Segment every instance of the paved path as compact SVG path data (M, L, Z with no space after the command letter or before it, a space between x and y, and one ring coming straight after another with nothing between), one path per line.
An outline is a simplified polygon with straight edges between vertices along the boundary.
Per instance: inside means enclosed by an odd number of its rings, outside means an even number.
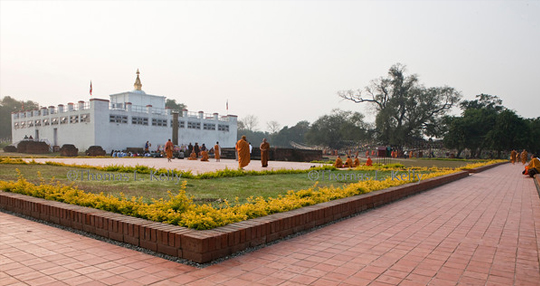
M540 200L532 179L520 175L522 166L506 164L357 216L298 237L201 269L169 261L78 235L0 212L0 285L229 285L233 286L252 285L493 285L540 285L539 255L540 241Z
M222 159L218 162L211 158L208 162L202 162L198 160L178 159L174 159L169 163L166 158L155 158L135 157L115 158L111 157L109 158L46 158L24 159L28 161L33 160L40 163L49 162L58 162L68 164L82 165L101 166L119 165L126 166L133 166L142 165L158 169L162 168L166 169L191 170L193 174L198 174L212 171L221 170L228 168L233 170L238 169L238 161L230 159ZM268 167L262 168L260 160L253 160L244 169L250 171L274 170L285 169L308 169L312 166L318 166L323 165L318 163L300 162L270 161Z

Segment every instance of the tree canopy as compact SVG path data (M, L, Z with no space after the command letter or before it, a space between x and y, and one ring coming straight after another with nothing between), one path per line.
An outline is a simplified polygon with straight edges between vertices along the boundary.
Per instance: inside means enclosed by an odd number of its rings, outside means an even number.
M11 117L11 113L14 112L26 110L33 110L39 108L39 104L37 102L29 101L25 101L17 100L9 96L6 96L0 100L0 139L7 139L11 140L11 123L12 125Z
M375 122L377 135L377 139L383 144L396 146L400 148L406 144L412 142L414 138L425 136L439 136L438 128L444 115L460 100L461 94L449 86L427 88L420 84L417 75L406 75L406 67L400 64L396 64L389 69L387 77L372 80L370 85L365 87L365 92L361 90L353 91L354 90L338 91L338 97L358 103L366 102L373 105L377 113Z
M167 99L165 105L165 107L171 109L171 110L175 110L181 112L182 110L187 108L187 105L186 105L182 103L178 103L177 104L176 99Z
M447 148L455 148L458 152L458 158L463 150L468 149L471 153L471 157L476 158L480 157L483 150L490 150L497 151L497 157L500 157L502 151L525 149L532 150L539 147L531 146L531 123L535 120L526 120L520 117L513 111L506 108L502 105L502 100L496 96L487 94L481 94L476 96L475 100L461 102L460 105L462 112L461 116L447 117L444 122L448 126L448 130L444 137L444 143Z
M368 135L368 125L363 121L364 116L358 112L344 111L338 109L334 109L331 114L322 116L314 122L309 130L306 134L306 139L308 143L321 146L328 147L335 149L339 149L344 147L357 145L362 140L367 139Z

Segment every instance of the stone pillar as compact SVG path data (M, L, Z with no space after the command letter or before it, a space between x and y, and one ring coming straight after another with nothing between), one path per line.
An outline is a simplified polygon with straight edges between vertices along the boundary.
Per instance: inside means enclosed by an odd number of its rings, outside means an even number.
M188 109L183 109L182 112L183 113L182 117L188 117Z
M46 107L42 107L41 110L41 116L45 116L48 115L48 109Z
M84 110L84 106L85 102L83 101L78 101L78 110Z
M63 104L59 104L58 107L58 113L63 113L64 111L64 105Z
M49 114L55 114L55 107L53 106L49 106L48 110L49 108Z
M175 111L171 114L173 115L172 132L172 141L174 145L178 145L178 139L179 123L178 119L179 117L179 113Z
M74 110L74 103L70 103L72 102L68 103L68 110L66 111L71 112Z
M147 110L147 113L150 114L152 113L152 105L148 105L146 106Z
M203 111L199 111L198 113L199 117L199 119L203 119L204 117L204 112Z
M132 111L132 104L131 102L127 102L125 103L126 109L129 113L130 112Z

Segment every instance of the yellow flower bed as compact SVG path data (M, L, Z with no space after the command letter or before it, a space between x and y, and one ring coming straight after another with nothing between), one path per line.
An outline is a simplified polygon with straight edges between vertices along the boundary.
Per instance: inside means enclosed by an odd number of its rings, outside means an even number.
M410 181L401 181L388 178L384 180L370 180L353 183L341 188L337 187L331 187L317 188L317 184L306 190L290 191L285 195L274 198L252 197L244 204L224 202L221 206L216 208L208 204L200 205L194 204L191 198L187 197L185 190L186 186L185 180L176 196L169 191L169 199L154 200L150 203L144 203L142 197L127 198L122 194L119 198L109 195L88 193L70 185L65 185L52 181L48 183L41 179L40 185L35 185L27 181L17 169L19 176L18 181L0 181L0 190L8 192L18 193L51 200L109 211L159 222L163 222L200 230L214 228L232 223L276 213L283 212L337 199L366 193L408 183ZM445 169L422 175L422 180L456 172L459 170Z
M467 164L465 166L458 168L462 170L467 169L473 169L484 166L488 165L495 164L503 162L507 162L509 160L490 160L490 161Z

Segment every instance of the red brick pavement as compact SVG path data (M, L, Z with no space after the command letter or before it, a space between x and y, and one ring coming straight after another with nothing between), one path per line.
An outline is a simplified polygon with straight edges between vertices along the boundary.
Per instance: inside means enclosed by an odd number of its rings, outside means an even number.
M540 200L532 179L520 175L521 166L506 164L386 206L362 214L355 217L312 232L202 269L173 262L2 213L0 213L0 285L261 285L504 285L540 285L539 251L540 247Z

